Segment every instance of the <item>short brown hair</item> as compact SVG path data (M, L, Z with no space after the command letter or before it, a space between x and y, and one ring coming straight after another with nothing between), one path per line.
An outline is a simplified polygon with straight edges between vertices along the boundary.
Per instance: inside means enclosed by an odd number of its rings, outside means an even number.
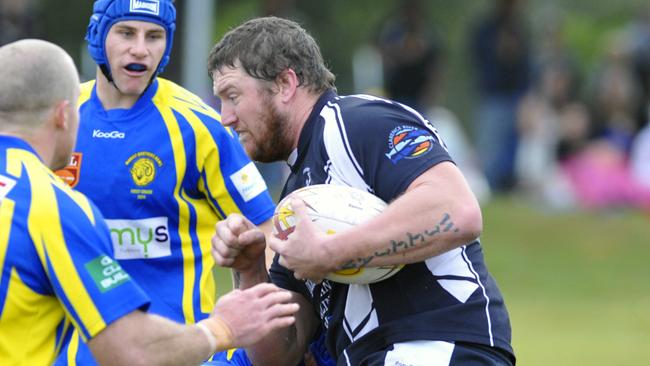
M289 68L295 72L299 80L299 84L307 88L312 92L318 93L328 90L335 90L335 76L327 67L324 62L319 48L315 40L299 24L286 19L275 17L263 17L249 20L228 32L213 48L208 58L208 71L211 76L213 72L225 66L234 67L238 60L245 72L252 77L267 81L273 81L283 71Z

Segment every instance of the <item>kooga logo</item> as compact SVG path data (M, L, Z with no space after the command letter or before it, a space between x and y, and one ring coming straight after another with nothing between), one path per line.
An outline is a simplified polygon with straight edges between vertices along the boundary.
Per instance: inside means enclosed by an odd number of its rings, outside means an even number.
M98 129L94 129L91 137L96 138L119 139L124 139L125 137L125 133L118 131L105 132Z

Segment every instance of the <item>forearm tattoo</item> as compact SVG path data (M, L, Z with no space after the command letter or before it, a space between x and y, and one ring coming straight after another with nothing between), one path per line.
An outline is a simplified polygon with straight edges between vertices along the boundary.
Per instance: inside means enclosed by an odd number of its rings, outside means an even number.
M354 269L369 266L375 258L398 254L417 246L423 246L427 241L427 239L443 233L452 232L458 232L459 228L454 223L450 215L446 212L437 224L432 229L426 229L420 233L405 232L405 238L395 240L391 240L389 245L384 249L376 252L372 255L366 257L353 259L343 264L339 270Z

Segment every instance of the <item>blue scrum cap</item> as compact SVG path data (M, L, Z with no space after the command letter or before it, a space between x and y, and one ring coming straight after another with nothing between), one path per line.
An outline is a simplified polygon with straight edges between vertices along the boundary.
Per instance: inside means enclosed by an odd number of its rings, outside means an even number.
M88 42L88 49L91 56L95 61L109 80L112 81L105 48L105 43L108 32L115 23L126 20L136 20L155 23L161 25L166 31L166 49L154 76L160 73L169 62L175 27L176 10L172 0L96 0L93 7L93 13L90 19L85 38Z

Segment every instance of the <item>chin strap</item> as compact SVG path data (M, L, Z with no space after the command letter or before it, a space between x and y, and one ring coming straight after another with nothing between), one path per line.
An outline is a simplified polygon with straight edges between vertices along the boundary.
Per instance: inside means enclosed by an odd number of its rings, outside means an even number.
M113 79L109 68L107 64L101 64L99 65L98 65L101 71L106 78L110 83L113 83Z
M102 73L106 78L109 83L115 87L115 89L121 92L120 90L115 83L110 72L110 70L107 64L100 64L102 65L98 65Z

